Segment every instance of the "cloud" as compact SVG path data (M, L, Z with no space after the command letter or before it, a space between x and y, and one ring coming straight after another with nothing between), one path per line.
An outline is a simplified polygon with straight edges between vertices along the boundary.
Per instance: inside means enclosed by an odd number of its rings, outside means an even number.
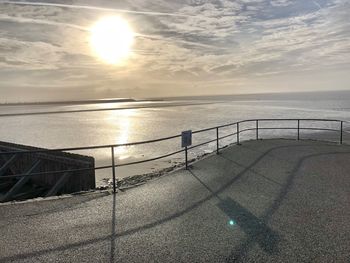
M271 0L271 2L270 2L272 6L288 6L292 4L293 4L294 1L292 0Z
M68 8L75 9L83 9L101 11L109 11L121 13L127 13L138 14L147 15L166 16L185 16L187 15L172 13L161 12L149 11L142 11L132 10L122 9L112 8L102 7L90 5L65 4L50 2L38 2L32 1L34 2L26 1L1 1L0 3L5 4L25 5L32 6L38 6L43 7L41 6L54 7Z
M189 1L185 4L179 0L170 1L160 0L153 2L142 0L116 2L107 0L89 1L72 0L68 2L26 2L0 1L0 68L7 73L0 76L0 85L19 87L30 89L37 85L59 90L59 86L70 87L64 90L65 94L71 89L73 94L89 90L88 94L104 94L105 89L126 96L129 87L130 96L144 96L148 90L151 96L164 96L171 94L184 92L188 88L194 93L262 92L258 88L263 77L265 86L260 87L266 91L271 87L301 76L305 83L315 82L314 86L328 88L314 76L328 71L330 75L350 68L350 23L348 16L350 5L347 0L319 0L315 1L289 0L239 0L235 1L221 0L212 1L198 0ZM107 65L96 59L88 43L90 25L104 15L119 14L128 20L137 33L132 55L125 65L115 67ZM305 72L312 72L313 80L305 80ZM284 82L279 79L282 75L287 77Z
M89 30L89 28L80 26L78 25L66 23L62 23L48 20L31 18L22 17L16 16L12 16L5 14L0 14L0 21L8 21L16 23L31 24L50 25L60 27L69 27L80 30L87 31Z

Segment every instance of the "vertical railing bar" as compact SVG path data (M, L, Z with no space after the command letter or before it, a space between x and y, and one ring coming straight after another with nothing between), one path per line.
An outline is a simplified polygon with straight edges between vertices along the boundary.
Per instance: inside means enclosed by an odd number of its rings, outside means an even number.
M300 119L298 119L297 130L297 140L300 140Z
M113 183L113 193L116 193L116 183L115 168L115 161L114 152L114 148L112 145L111 149L112 161L112 167Z
M343 121L340 121L340 144L344 143L343 142Z
M186 170L188 170L188 149L186 145L185 147L185 162Z
M239 123L238 121L236 126L237 128L237 145L240 145L239 136Z
M259 120L256 120L256 140L259 140Z
M216 153L219 154L219 127L216 127L216 142L217 146Z

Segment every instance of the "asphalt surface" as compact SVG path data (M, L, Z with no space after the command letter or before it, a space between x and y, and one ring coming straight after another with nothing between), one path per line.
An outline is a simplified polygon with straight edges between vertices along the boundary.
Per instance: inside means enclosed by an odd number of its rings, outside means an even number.
M350 258L350 146L308 141L278 140L246 141L240 146L233 146L194 164L189 171L181 170L154 180L142 186L116 194L98 193L53 200L27 202L0 206L0 262L349 262Z

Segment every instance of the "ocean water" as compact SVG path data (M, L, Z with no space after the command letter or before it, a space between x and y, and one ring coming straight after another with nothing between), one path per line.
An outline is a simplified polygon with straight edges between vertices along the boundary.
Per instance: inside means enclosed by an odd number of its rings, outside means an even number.
M185 130L196 130L234 122L247 119L264 118L313 118L338 119L350 121L350 98L308 101L303 99L297 100L260 99L240 100L220 100L216 98L212 100L194 100L147 102L110 103L74 105L0 106L0 139L4 141L46 148L58 148L118 144L154 139L178 134ZM120 164L155 157L181 149L180 138L164 142L126 147L120 147L115 149L116 162ZM184 158L182 153L165 159L145 164L121 167L117 169L117 176L121 177L150 172L182 162ZM111 158L110 149L79 151L75 152L95 157L97 166L111 164ZM262 130L258 133L261 138L278 137L286 137L295 138L297 131L289 130L278 130L272 131ZM200 147L190 153L190 159L215 150L216 142ZM216 138L215 130L194 135L193 142L195 144ZM36 112L46 112L48 111L78 111L69 113L15 116L6 116L6 114ZM310 123L302 122L301 126L316 127L339 129L339 123ZM296 122L260 123L260 127L296 127ZM111 178L111 170L97 171L97 184L101 183L103 178ZM231 126L220 130L220 136L236 131L236 126ZM220 147L235 142L236 137L232 136L220 142ZM255 138L255 131L243 133L241 139L250 139ZM241 129L255 127L255 123L241 124ZM307 138L312 131L302 131L301 136ZM330 138L337 139L338 134L329 132ZM344 124L344 130L350 130L350 124ZM345 135L343 139L350 140L350 136Z

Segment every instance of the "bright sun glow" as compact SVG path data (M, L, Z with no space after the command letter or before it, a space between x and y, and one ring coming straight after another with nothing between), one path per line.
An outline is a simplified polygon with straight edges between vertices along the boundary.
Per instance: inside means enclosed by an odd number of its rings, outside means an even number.
M98 57L107 63L112 64L116 64L127 58L130 54L132 45L134 41L134 33L132 29L127 22L123 19L117 16L112 16L103 18L94 24L91 29L90 43L94 51Z

